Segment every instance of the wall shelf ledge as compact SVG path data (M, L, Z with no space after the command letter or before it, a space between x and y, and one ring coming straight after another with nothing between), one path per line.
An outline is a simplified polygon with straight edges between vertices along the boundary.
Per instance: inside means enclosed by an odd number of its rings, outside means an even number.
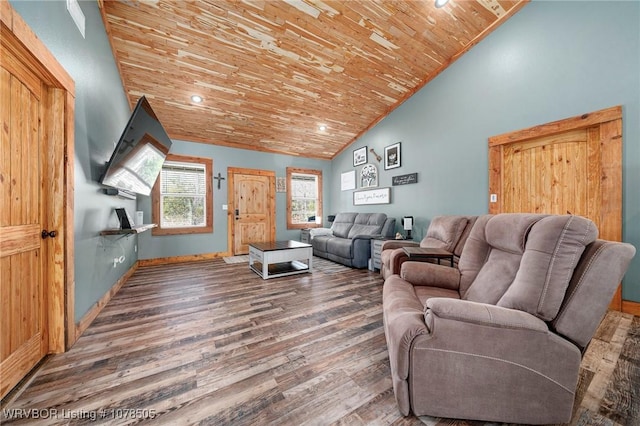
M134 234L138 234L144 232L153 228L157 227L157 224L142 224L144 225L135 226L130 229L106 229L100 232L100 235L104 236L107 235L117 235Z

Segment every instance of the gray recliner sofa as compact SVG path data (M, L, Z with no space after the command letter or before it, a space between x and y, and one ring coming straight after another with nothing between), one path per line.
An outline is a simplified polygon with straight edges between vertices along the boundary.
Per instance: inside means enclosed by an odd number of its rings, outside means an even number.
M312 238L313 254L354 268L366 268L371 255L371 239L382 237L391 238L395 233L395 218L389 218L383 213L359 213L349 212L337 214L331 227L331 234L317 235Z
M448 215L434 217L430 224L425 237L419 242L403 240L393 240L385 241L382 246L381 261L381 275L385 279L392 275L399 273L401 264L409 258L402 248L407 247L440 248L450 252L454 255L454 266L458 265L460 255L470 232L478 216L470 216Z
M599 240L594 223L583 217L567 215L514 214L484 215L476 220L461 255L458 269L431 263L404 261L398 274L385 279L383 290L383 317L395 395L401 414L407 414L524 424L566 423L571 419L582 355L606 311L609 303L635 252L630 244Z

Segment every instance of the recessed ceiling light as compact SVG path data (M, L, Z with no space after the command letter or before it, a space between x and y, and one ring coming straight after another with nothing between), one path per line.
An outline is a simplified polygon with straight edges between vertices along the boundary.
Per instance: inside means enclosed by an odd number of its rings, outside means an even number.
M449 0L435 0L435 4L436 8L440 8L447 4Z
M203 98L200 96L196 95L192 95L191 98L192 101L196 103L199 103L203 101Z
M323 124L322 124L318 126L319 130L321 131L325 131L327 130L327 126Z

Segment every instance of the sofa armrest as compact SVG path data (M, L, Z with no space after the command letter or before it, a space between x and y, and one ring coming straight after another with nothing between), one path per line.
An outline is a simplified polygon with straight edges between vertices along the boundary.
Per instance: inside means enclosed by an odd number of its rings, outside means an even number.
M426 302L425 313L425 318L431 314L435 315L439 318L480 325L492 327L524 330L528 330L536 332L548 332L548 327L546 323L540 319L526 312L497 306L464 300L444 298L431 298Z
M538 420L542 423L570 422L582 353L577 346L548 329L544 321L526 312L458 299L430 298L426 304L424 321L429 331L429 336L418 336L414 341L411 351L410 376L420 380L407 380L413 385L411 394L420 400L415 403L424 406L425 401L441 400L442 386L455 390L456 402L452 402L451 406L460 407L459 401L475 401L460 411L462 419L483 410L486 416L497 409L513 413L509 423L534 423L518 416L534 401L553 412L547 419L564 419L553 421ZM540 413L527 419L540 419Z
M385 240L382 245L382 251L387 250L391 250L404 247L418 247L419 243L414 241L408 240Z
M333 231L329 228L312 228L309 230L309 234L311 238L312 239L317 236L322 235L333 235Z
M384 274L386 276L394 274L400 274L401 266L408 258L407 253L402 249L405 247L419 247L419 244L414 242L402 240L395 240L393 241L387 241L383 243L382 250L381 259L386 270Z
M415 292L412 285L400 279L397 275L393 275L383 284L383 318L384 328L392 374L392 380L400 410L406 416L409 412L409 392L406 383L409 374L411 353L411 349L415 340L419 337L428 334L423 312L424 308L422 304L415 296Z
M448 266L425 262L405 261L401 263L400 272L400 277L414 285L421 286L427 286L436 287L454 290L458 290L461 276L459 269Z

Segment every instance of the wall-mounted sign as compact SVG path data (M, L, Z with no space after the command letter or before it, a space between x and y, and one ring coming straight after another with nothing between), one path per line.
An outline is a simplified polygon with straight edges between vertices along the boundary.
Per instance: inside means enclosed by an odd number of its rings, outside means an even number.
M352 171L341 173L341 189L342 191L354 189L356 188L356 174L355 170L352 170Z
M353 194L353 201L354 205L386 204L390 204L390 187L373 189L361 191L355 191Z
M418 179L417 177L417 173L412 173L410 174L400 175L392 177L392 185L395 186L400 185L413 184L417 183Z

